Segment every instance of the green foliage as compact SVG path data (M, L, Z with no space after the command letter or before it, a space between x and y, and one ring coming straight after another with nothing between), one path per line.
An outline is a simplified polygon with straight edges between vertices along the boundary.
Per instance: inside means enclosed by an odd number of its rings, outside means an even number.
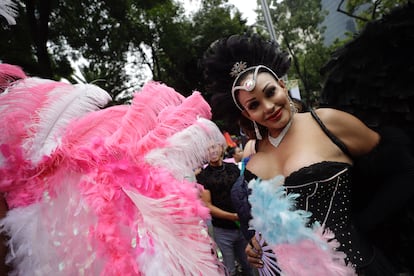
M320 75L319 70L322 66L329 58L329 49L323 45L323 30L321 24L326 14L321 9L321 5L320 0L290 0L280 1L270 0L268 3L275 31L279 41L284 49L288 50L292 58L292 64L291 69L288 74L289 79L300 79L300 88L303 99L310 105L314 105L320 91L321 87ZM259 15L259 24L264 24L262 12Z
M31 75L58 80L62 77L75 82L73 62L83 61L84 65L80 69L87 77L89 81L93 81L107 91L114 97L127 89L127 81L128 77L125 71L125 64L127 60L127 54L131 51L136 51L145 36L147 29L140 19L145 10L165 1L165 0L135 2L127 0L85 0L81 1L73 0L58 1L54 0L31 1L27 0L19 2L19 14L16 26L6 26L0 30L0 34L8 39L0 41L0 61L18 65ZM96 80L90 80L90 76L95 76Z
M203 4L200 10L193 15L192 20L191 32L193 33L193 38L191 45L195 53L189 67L188 74L192 80L192 87L204 93L204 97L208 100L211 95L205 94L204 91L204 85L201 70L198 65L199 61L203 54L212 43L220 38L235 34L239 34L250 31L246 24L246 20L242 18L240 13L232 6L217 0L203 1ZM194 72L198 72L195 75Z
M246 31L245 21L240 18L240 13L235 12L233 16L233 8L222 1L214 1L202 1L201 9L189 16L185 15L183 8L173 3L164 3L159 5L155 5L145 13L142 19L148 29L146 36L142 42L150 48L149 53L143 53L149 65L154 79L167 84L186 96L190 95L195 90L204 92L201 70L198 65L199 60L212 41L226 35Z
M34 50L32 46L32 39L30 34L30 30L27 17L25 15L23 7L19 6L19 16L17 20L19 24L11 26L5 23L1 26L0 31L0 35L2 38L0 41L0 61L6 63L14 64L22 66L27 72L31 73L35 72L36 68L35 69L36 59L34 54Z
M233 8L226 4L226 0L212 0L202 1L202 9L189 18L179 2L168 0L135 1L129 0L67 0L63 1L51 0L34 1L23 0L19 1L19 15L17 19L17 25L11 26L2 23L0 33L3 38L0 42L0 61L21 66L28 74L57 80L65 78L72 82L81 80L95 83L110 93L114 99L120 102L128 100L128 92L139 89L147 79L146 71L150 70L154 79L165 83L185 95L189 95L194 89L203 90L201 71L198 67L198 60L211 42L224 35L243 32L246 28L245 22ZM74 71L73 63L77 64L79 72ZM126 72L126 64L133 69Z
M345 10L349 15L354 17L357 21L358 28L361 29L364 27L367 22L381 18L385 14L389 13L394 8L408 3L411 0L374 0L376 1L368 0L348 0Z
M259 22L252 27L246 26L246 21L237 10L225 0L201 0L201 8L190 15L186 14L181 3L171 0L136 1L128 0L67 0L63 1L53 0L32 1L28 0L20 0L17 25L10 26L1 21L0 61L21 66L28 74L57 80L65 78L72 82L82 79L87 82L92 82L100 86L111 94L113 98L121 102L128 99L128 92L139 89L147 79L146 71L150 70L154 79L165 83L187 96L194 90L204 91L201 70L198 66L199 60L210 44L217 39L231 34L256 31L265 34L265 29L256 27L265 24L259 8ZM319 27L325 15L321 11L320 0L288 0L282 1L268 0L274 25L281 44L291 54L293 63L289 75L290 79L300 78L300 86L304 99L312 105L320 89L319 69L329 58L330 49L323 46L322 41L323 30ZM409 1L397 0L370 1L366 0L352 0L348 2L349 12L361 12L360 5L371 5L362 13L378 16L386 12L395 6ZM74 72L73 61L77 64L80 72ZM342 42L337 41L335 46L340 46ZM126 67L127 63L131 69L127 72ZM204 94L207 100L211 96Z
M142 7L138 6L127 0L108 1L90 0L81 1L69 0L59 2L51 18L52 26L50 40L55 45L54 57L59 56L59 53L64 53L65 57L75 61L86 60L86 65L81 66L80 70L85 76L88 82L93 82L107 91L116 99L118 95L128 89L128 77L125 67L128 51L139 52L138 48L146 33L146 26L138 19L145 11ZM151 6L144 6L150 8L157 3L162 1L153 1ZM92 75L96 79L90 79Z
M190 23L184 15L184 10L172 2L156 5L145 13L143 17L145 23L148 29L147 34L143 41L151 50L150 55L152 60L151 65L151 69L154 80L162 81L168 85L173 87L179 91L183 91L183 87L188 87L188 82L182 69L189 59L193 54L189 46L191 43Z

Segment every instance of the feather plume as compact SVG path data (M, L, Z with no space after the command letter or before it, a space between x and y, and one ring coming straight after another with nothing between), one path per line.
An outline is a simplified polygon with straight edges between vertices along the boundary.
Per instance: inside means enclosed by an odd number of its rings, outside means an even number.
M311 213L299 209L295 209L295 199L299 196L293 193L287 194L282 185L284 182L284 176L277 176L273 179L269 180L251 180L248 187L252 189L252 193L249 197L249 201L252 206L252 214L253 218L250 223L254 226L255 229L259 229L268 242L272 244L289 243L294 243L304 239L316 239L311 228L305 227L309 220Z
M179 105L184 99L184 97L173 89L157 82L147 82L140 92L135 93L132 103L126 115L122 119L121 126L112 136L109 142L114 144L127 143L134 143L145 135L157 125L159 113L166 107Z
M9 25L15 25L16 23L15 19L18 13L17 12L17 4L11 0L2 0L0 3L0 15L4 17L7 21Z
M205 228L198 224L209 216L209 211L201 202L198 196L198 190L195 184L185 181L178 181L165 169L152 167L146 163L136 163L128 158L128 153L125 149L114 154L112 146L105 145L102 139L92 146L85 147L83 156L89 156L89 160L96 160L95 166L86 166L78 162L72 165L87 174L80 185L81 191L89 207L94 210L98 217L97 223L93 228L91 235L97 243L99 256L105 256L104 275L122 275L126 273L150 275L146 269L154 259L153 241L145 233L147 224L143 222L141 211L134 204L123 190L124 189L135 191L151 202L157 202L157 198L161 200L168 195L174 196L174 200L169 200L159 205L141 201L145 206L151 210L148 220L154 220L164 225L161 229L169 229L171 236L158 236L163 242L170 241L170 237L177 238L173 232L185 242L189 239L197 239L197 246L203 247L202 243L195 234L202 235L197 231L185 231L193 226L184 223L197 223L196 229L201 230ZM171 266L165 262L161 267L158 262L158 268ZM189 237L180 237L183 230ZM210 241L209 237L203 236L201 237ZM138 261L147 257L148 261ZM169 213L166 217L164 212ZM179 264L183 260L179 259ZM161 217L153 217L157 215Z
M9 86L14 82L19 79L23 79L26 78L26 75L20 67L14 65L6 64L0 64L0 93L1 93Z
M0 164L2 168L2 177L0 177L2 189L9 189L5 186L19 188L18 183L23 184L18 177L30 177L29 173L33 173L33 170L26 161L22 154L21 146L24 140L29 134L28 127L36 121L36 112L44 106L48 99L47 93L58 87L68 86L68 84L37 78L26 78L15 82L7 88L7 93L0 94L0 112L2 115L2 120L0 120L0 128L2 131L0 134L0 144L3 148L0 152ZM33 198L28 200L24 200L24 202L32 202ZM12 202L8 201L9 205Z
M136 147L135 152L139 152L144 155L151 150L158 147L164 147L167 138L193 124L198 117L210 118L211 116L210 108L199 92L194 92L191 96L187 98L178 106L170 106L163 109L158 116L158 122L157 127L150 131L136 143Z
M6 144L20 146L23 138L28 136L28 126L34 122L36 112L42 108L47 101L47 93L56 88L61 87L67 87L68 84L61 83L43 79L35 78L28 78L16 82L13 86L9 87L8 92L0 95L0 112L3 118L0 122L0 126L3 131L0 137L0 144Z
M355 271L350 265L346 265L344 260L346 256L344 253L336 250L339 244L334 238L334 236L332 232L325 230L326 235L321 233L324 231L319 229L318 233L323 234L320 236L330 248L324 249L310 239L304 239L296 243L285 243L274 246L272 248L276 255L279 268L280 268L285 275L293 276L295 275L300 276L304 275L315 276L329 276L340 275L349 276L356 275Z
M185 179L195 180L193 169L200 167L205 163L208 158L208 149L205 145L209 145L212 141L224 141L224 138L219 129L213 122L204 118L198 118L195 124L175 134L167 139L167 145L162 148L157 148L151 151L145 156L145 160L150 164L168 169L177 179Z
M0 145L0 152L4 159L1 167L0 168L0 192L4 193L4 196L10 209L21 206L26 206L39 200L39 195L38 191L41 190L40 195L43 191L43 182L36 176L40 173L23 157L22 148L4 144Z
M91 112L80 118L76 118L67 125L65 132L62 138L62 151L64 151L74 159L83 159L80 154L81 150L80 149L93 144L96 139L109 139L110 136L119 129L122 119L128 111L129 107L128 105L117 105L93 112Z
M10 213L15 223L4 222L4 230L13 237L12 247L21 251L11 259L17 274L29 274L33 271L40 274L65 275L85 274L90 275L218 275L224 273L216 257L212 252L213 242L207 232L205 221L209 216L209 211L199 198L199 185L186 179L194 165L200 165L206 154L206 145L209 139L224 138L214 123L203 118L211 116L208 104L196 93L186 101L171 88L170 94L149 108L137 98L140 107L134 111L135 106L120 106L94 112L100 104L108 99L103 91L85 95L68 85L52 87L48 90L42 88L38 96L43 98L26 110L23 134L31 135L22 141L29 159L23 157L21 145L15 148L2 147L3 152L9 157L19 157L16 162L7 162L10 166L7 175L18 180L23 188L15 198L30 198L29 206L14 209L26 211L21 217L15 212ZM160 145L149 140L138 149L154 150L154 166L144 161L146 151L135 151L135 139L146 136L147 131L168 147L155 156ZM135 118L141 118L145 124L148 120L147 111L153 121L148 125L128 129L127 125ZM146 101L150 102L150 94L161 93L166 89L159 85L154 85ZM182 142L188 138L192 142L198 142L199 149ZM44 195L38 200L32 200L33 195ZM119 137L109 135L119 130ZM123 141L122 132L128 137ZM78 108L84 104L91 107Z
M143 254L138 260L145 275L153 275L154 271L158 275L217 275L220 273L218 263L211 251L212 243L208 235L205 223L202 223L201 217L185 215L183 212L193 213L189 209L193 208L190 202L183 202L183 199L177 195L171 195L158 199L152 199L141 195L133 191L124 189L124 191L137 207L143 218L143 223L140 227L140 233L142 234L141 245L153 254ZM165 267L165 263L172 264Z
M86 84L80 84L74 86L57 88L49 93L49 101L47 105L38 112L38 119L39 121L30 126L32 134L24 142L23 147L27 150L28 159L37 164L44 156L48 156L60 143L62 134L68 123L75 118L82 116L103 106L111 99L108 93L94 85Z
M249 186L252 190L249 200L252 206L251 210L253 219L249 222L255 229L262 234L269 246L276 255L277 265L281 270L284 275L322 275L326 276L339 275L355 275L354 270L345 264L345 254L336 250L339 245L335 238L333 233L316 223L311 227L306 227L309 222L310 213L303 210L295 209L295 199L299 196L296 194L287 194L282 186L284 182L284 176L277 176L270 180L261 180L259 179L250 181ZM268 267L263 271L272 271ZM274 264L265 260L265 263Z
M7 261L13 269L10 275L84 275L99 275L102 269L102 264L94 253L95 249L92 241L89 237L89 227L95 223L96 217L93 212L87 207L82 199L77 186L80 175L65 172L65 177L55 181L60 181L59 194L55 197L51 197L47 192L40 202L24 207L15 208L9 211L7 217L0 221L1 230L12 238L8 241L10 252L7 257Z

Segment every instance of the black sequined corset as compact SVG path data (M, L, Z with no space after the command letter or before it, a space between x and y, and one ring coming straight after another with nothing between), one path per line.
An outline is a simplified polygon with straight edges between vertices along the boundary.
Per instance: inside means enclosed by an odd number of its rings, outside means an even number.
M368 264L372 255L371 249L362 239L353 225L351 219L351 187L352 175L351 177L352 166L346 163L324 161L302 168L285 178L285 188L288 193L296 193L300 195L297 199L297 208L312 212L311 223L317 221L335 233L335 237L339 241L341 245L339 249L347 255L346 261L359 268L361 268Z

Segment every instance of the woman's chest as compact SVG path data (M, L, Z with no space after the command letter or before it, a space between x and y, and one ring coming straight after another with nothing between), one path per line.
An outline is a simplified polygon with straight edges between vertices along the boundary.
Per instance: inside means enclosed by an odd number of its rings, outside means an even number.
M313 164L325 161L331 161L346 162L346 158L344 158L340 151L334 147L329 146L323 147L319 147L318 145L306 144L307 146L303 145L284 151L270 151L261 155L257 155L258 158L252 159L251 169L248 167L253 173L262 179L271 179L278 175L288 176L294 172L299 170L302 168L307 167Z

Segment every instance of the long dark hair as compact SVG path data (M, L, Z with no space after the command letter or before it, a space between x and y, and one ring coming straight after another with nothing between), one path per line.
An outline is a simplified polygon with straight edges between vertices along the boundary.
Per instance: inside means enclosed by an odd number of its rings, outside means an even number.
M267 40L256 34L244 34L240 35L232 35L215 41L206 51L200 64L202 69L205 82L206 92L211 95L210 103L212 108L213 120L222 120L225 124L230 125L238 124L250 138L255 138L254 130L252 122L244 117L234 103L231 94L232 85L235 78L230 75L231 70L236 62L244 62L248 67L260 65L264 65L270 68L280 77L284 76L287 72L290 66L290 58L287 52L280 49L280 45L276 41ZM262 133L268 130L259 125Z

